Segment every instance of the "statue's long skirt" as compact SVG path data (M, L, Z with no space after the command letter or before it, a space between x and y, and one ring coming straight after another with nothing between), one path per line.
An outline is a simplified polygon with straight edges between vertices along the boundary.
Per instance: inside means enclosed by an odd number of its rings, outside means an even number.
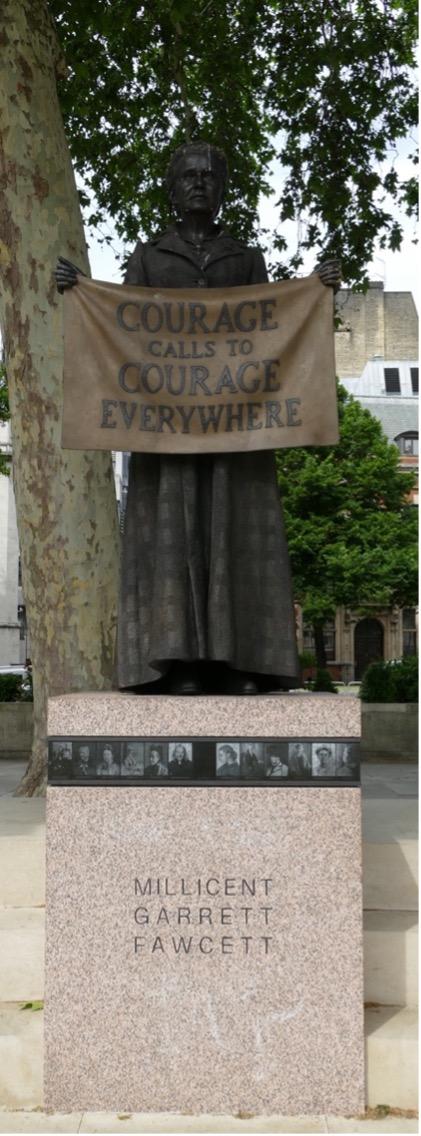
M223 662L236 669L268 676L268 687L297 684L299 672L288 553L272 451L256 453L202 456L132 455L124 530L118 640L118 686L124 688L153 682L166 673L174 660L209 660Z

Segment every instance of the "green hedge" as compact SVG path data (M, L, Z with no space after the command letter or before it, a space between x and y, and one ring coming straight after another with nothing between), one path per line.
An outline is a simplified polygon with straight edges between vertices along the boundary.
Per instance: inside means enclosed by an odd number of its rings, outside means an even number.
M0 702L15 702L21 700L22 678L20 675L12 674L0 674Z
M392 703L410 703L418 702L418 658L414 656L408 656L396 661L378 662L369 665L363 677L360 690L360 698L365 702Z
M25 676L12 673L0 674L0 702L9 702L32 701L33 697L32 688L32 676L29 670Z

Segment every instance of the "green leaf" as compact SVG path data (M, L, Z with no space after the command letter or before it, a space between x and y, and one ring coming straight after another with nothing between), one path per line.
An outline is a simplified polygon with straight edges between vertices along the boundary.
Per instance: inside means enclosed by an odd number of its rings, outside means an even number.
M387 6L372 0L363 3L326 5L325 1L242 0L242 4L204 0L153 0L139 7L137 0L90 0L49 0L69 72L59 83L59 94L74 165L85 182L85 195L95 194L96 204L83 203L89 226L97 230L108 213L129 247L139 236L148 238L169 223L164 173L171 151L188 137L204 137L223 147L228 155L230 179L222 221L240 240L266 242L258 226L259 199L266 194L271 163L278 159L282 189L278 209L278 222L300 219L302 235L298 251L288 258L281 233L271 245L272 273L281 280L300 269L305 251L311 249L316 258L328 252L341 255L345 280L361 287L377 241L399 249L403 233L388 204L414 216L417 205L414 179L401 179L394 165L395 143L410 132L416 122L415 53L417 26L414 0L399 0Z
M343 605L366 611L393 606L413 606L417 601L417 512L409 504L411 489L415 486L416 476L400 471L398 448L389 443L383 434L381 424L339 385L338 391L340 431L339 443L336 447L283 450L277 453L278 482L282 499L296 600L302 605L305 621L312 624L323 623L334 615L336 608Z

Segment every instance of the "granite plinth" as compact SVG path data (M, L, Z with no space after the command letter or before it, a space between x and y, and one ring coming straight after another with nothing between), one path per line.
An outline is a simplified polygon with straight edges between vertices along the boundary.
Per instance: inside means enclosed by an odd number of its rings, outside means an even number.
M138 696L116 692L72 694L53 698L49 701L48 722L48 735L80 736L93 734L121 736L145 734L156 734L169 737L177 734L202 735L211 734L233 736L237 734L256 736L315 735L360 737L360 705L358 699L326 694L293 694L257 696L252 698L233 696L200 696L196 697Z
M272 787L177 786L171 790L160 786L49 787L47 796L46 1107L57 1111L92 1110L211 1113L358 1113L364 1106L360 791L351 787ZM79 695L51 701L49 731L62 734L152 732L173 734L177 717L184 734L246 732L252 735L286 733L285 714L291 731L357 734L354 715L334 697L336 719L328 721L326 698L196 699L139 698L117 695Z

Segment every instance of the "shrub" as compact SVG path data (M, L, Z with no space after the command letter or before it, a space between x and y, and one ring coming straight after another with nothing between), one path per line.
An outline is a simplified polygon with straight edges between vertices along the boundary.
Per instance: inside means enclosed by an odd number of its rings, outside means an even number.
M304 650L299 654L299 659L302 670L307 669L315 669L317 662L316 657L314 653L308 650Z
M28 666L24 676L14 673L10 673L0 674L0 702L10 702L33 701L32 674L32 669Z
M21 700L22 694L22 675L12 674L0 674L0 702L16 702Z
M365 702L391 703L396 702L418 702L418 660L416 656L406 656L402 660L372 663L364 674L360 690L360 698Z
M311 689L314 691L334 693L337 693L337 688L334 683L328 670L323 668L318 668L316 672L316 676L314 680L311 684Z

